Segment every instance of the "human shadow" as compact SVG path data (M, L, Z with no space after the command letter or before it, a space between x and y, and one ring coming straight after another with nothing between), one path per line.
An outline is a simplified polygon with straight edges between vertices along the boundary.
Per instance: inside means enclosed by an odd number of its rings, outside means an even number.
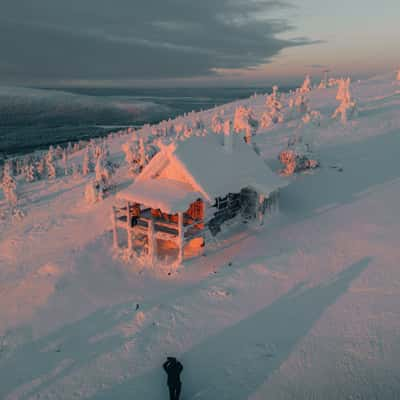
M306 218L327 209L334 208L344 204L350 203L357 199L357 195L375 186L400 178L400 171L398 167L398 150L400 146L400 133L396 131L387 134L369 138L359 142L328 147L319 151L319 156L322 161L322 168L314 174L298 176L292 183L281 191L280 207L282 212L289 217L291 221ZM338 164L342 170L335 168Z
M367 267L371 260L369 256L348 267L328 282L309 288L303 283L299 284L266 308L213 336L180 356L184 366L183 379L183 399L229 399L242 400L246 399L273 374L288 357L298 342L306 335L328 307L335 303L340 296L345 293L351 284ZM162 359L160 354L160 367L145 374L126 381L91 397L91 400L122 399L132 398L143 399L162 399L166 397L165 377L161 368Z
M171 295L174 299L190 295L193 291L206 288L211 283L209 277L199 281L183 285L176 285L173 280L160 282L164 287L168 285L158 296L153 296L143 302L141 292L137 294L137 299L102 308L77 321L65 325L51 333L39 339L25 343L6 354L0 354L0 400L19 388L24 387L24 395L19 395L19 399L27 398L51 386L52 384L96 360L102 355L119 349L126 344L127 339L117 327L125 323L130 323L138 311L146 313L163 306L171 300ZM94 250L99 247L99 243L109 236L108 231L93 242L88 243L85 248L89 251L83 251L77 264L82 265L94 263L86 256L94 254ZM103 263L98 263L92 273L102 274L102 269L109 266L106 259ZM29 331L29 327L22 326L17 329L9 332L10 335L17 335L25 330ZM79 303L71 298L72 307L79 307ZM101 291L101 288L94 287L86 289L92 291ZM69 285L61 279L58 286ZM84 271L80 271L83 280L87 278ZM119 279L123 279L116 270L114 275ZM107 285L112 286L114 281L108 281ZM75 289L73 287L70 292L72 297ZM140 302L140 309L135 308Z

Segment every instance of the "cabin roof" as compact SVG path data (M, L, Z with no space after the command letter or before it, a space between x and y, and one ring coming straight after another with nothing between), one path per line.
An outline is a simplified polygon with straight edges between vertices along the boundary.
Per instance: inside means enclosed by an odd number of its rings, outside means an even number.
M160 209L165 212L172 214L180 212L186 211L191 203L201 197L201 194L193 190L191 186L185 183L168 179L148 179L150 180L137 181L117 194L117 199L140 203L155 209Z
M210 201L217 197L224 196L228 193L238 193L242 188L250 187L267 196L276 190L287 185L287 182L272 172L261 157L257 154L251 146L245 143L241 135L233 135L234 144L232 152L227 151L222 144L223 137L218 135L210 135L206 137L192 137L185 141L178 143L175 150L172 155L177 158L190 174L201 189L201 191Z
M266 196L280 188L286 186L287 182L272 172L261 157L256 153L252 147L245 143L241 135L233 135L233 148L231 152L227 151L222 144L223 137L218 135L209 135L205 136L194 136L184 141L179 141L169 146L165 146L148 164L130 187L119 193L117 197L161 209L165 212L174 212L185 211L193 201L199 198L212 203L216 197L222 197L229 193L238 193L243 189L249 187ZM162 174L168 169L170 173Z

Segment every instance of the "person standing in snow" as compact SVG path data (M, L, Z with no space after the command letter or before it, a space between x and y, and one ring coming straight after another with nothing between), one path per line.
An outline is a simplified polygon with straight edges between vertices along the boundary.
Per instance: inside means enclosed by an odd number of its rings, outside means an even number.
M174 357L167 357L167 361L162 365L168 377L167 383L169 390L170 396L170 400L179 400L181 389L181 384L180 375L183 369L182 364Z

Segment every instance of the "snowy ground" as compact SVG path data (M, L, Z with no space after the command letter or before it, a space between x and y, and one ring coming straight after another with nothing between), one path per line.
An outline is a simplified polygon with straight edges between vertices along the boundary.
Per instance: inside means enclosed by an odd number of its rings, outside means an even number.
M400 88L388 76L355 84L352 89L360 110L359 116L345 126L329 118L336 106L336 89L316 90L310 94L312 107L323 114L322 127L310 128L322 167L311 174L298 175L282 193L281 214L260 227L241 227L206 250L205 256L188 261L170 275L164 270L145 268L123 261L113 253L109 210L115 198L110 197L94 206L84 204L83 193L87 178L76 179L60 178L53 182L38 182L24 186L21 204L27 215L22 221L11 223L6 217L0 223L0 399L167 399L164 373L160 367L166 355L175 355L184 363L182 399L397 399L400 395L400 246L400 215L398 208L400 193L400 171L398 163L400 144ZM263 155L272 166L294 130L289 121L262 132L255 139ZM121 144L127 139L117 138L110 148L115 158L122 157ZM119 188L125 187L130 180L122 167L116 178ZM263 108L264 96L247 100L257 112ZM224 106L227 116L237 104ZM201 114L208 121L214 111Z

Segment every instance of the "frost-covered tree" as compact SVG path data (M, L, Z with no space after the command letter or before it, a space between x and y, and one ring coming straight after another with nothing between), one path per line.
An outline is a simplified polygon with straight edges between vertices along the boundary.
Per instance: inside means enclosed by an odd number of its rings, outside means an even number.
M90 173L92 169L92 165L90 155L90 151L88 146L87 146L84 153L82 167L82 174L83 176L87 176Z
M103 152L106 160L108 160L110 156L110 151L107 139L106 138L103 142Z
M138 166L138 162L137 158L138 150L137 141L135 142L129 142L122 144L122 148L125 154L125 159L127 164L129 168L129 172L134 176L135 176L140 172Z
M279 155L279 161L283 164L285 168L280 172L284 175L291 175L296 172L299 172L304 170L313 169L317 168L319 165L319 161L315 159L312 150L311 137L305 140L304 134L299 136L296 133L296 136L292 136L289 140L287 149L283 150Z
M336 97L336 100L340 101L344 100L345 96L347 95L346 90L346 83L347 81L342 78L338 80L338 89Z
M95 178L97 182L102 181L103 179L104 162L102 157L98 157L96 162L95 171Z
M122 145L122 149L125 155L125 159L127 164L130 165L134 162L135 158L135 152L131 142L127 142Z
M104 152L103 147L97 144L96 143L94 150L94 156L96 161L96 163L98 159L103 156Z
M302 115L308 112L309 110L309 104L308 99L302 94L298 94L300 95L297 95L294 101L294 105L297 113L300 115Z
M62 158L63 152L63 150L61 146L59 145L58 144L55 150L55 157L58 159Z
M186 128L187 127L185 123L181 120L178 120L174 125L174 131L177 138L181 137L180 136Z
M281 101L281 95L278 90L278 86L275 85L271 94L267 96L266 101L267 112L263 114L261 124L262 127L265 128L269 127L272 124L281 123L284 121L283 112L282 114L283 105Z
M302 118L302 122L305 124L311 123L316 126L320 126L321 122L322 116L320 112L315 110L310 110L305 113Z
M88 204L92 204L96 203L99 199L99 194L98 185L94 182L92 181L88 183L85 188L85 200Z
M36 170L38 174L39 178L43 179L45 176L46 169L46 165L45 158L42 158L38 160L36 164Z
M49 150L45 157L46 168L47 170L47 175L49 179L55 179L57 175L56 166L54 158L54 150L51 145L49 149Z
M81 169L79 163L75 162L73 163L72 164L72 177L75 179L79 178L81 174Z
M282 105L280 101L281 94L279 92L279 87L276 85L275 84L272 88L272 93L269 95L267 95L266 102L267 109L268 108L273 108L282 109Z
M17 182L12 173L10 166L6 164L3 175L2 184L2 185L4 196L6 200L11 207L15 207L17 204L18 199L17 192Z
M264 129L268 128L273 125L273 121L271 116L269 112L264 112L261 117L260 122L260 126L263 130Z
M309 93L311 90L312 85L311 83L311 79L309 75L306 75L305 79L302 85L299 90L299 92L304 94L305 93Z
M350 78L346 79L347 80L342 79L339 81L339 85L338 92L336 98L340 103L338 107L332 116L333 119L340 117L342 123L346 124L349 118L353 117L357 112L357 102L353 101L350 89L350 82L351 84Z
M191 137L193 134L193 129L188 127L187 126L183 132L182 137L186 139L187 138Z
M32 182L36 180L37 179L37 175L35 165L32 163L31 163L27 165L24 172L26 182Z
M224 121L221 114L218 111L217 113L213 115L211 122L211 129L213 133L219 134L223 131L223 127Z
M146 163L146 151L143 137L142 136L139 140L139 162L140 170L141 170L145 167Z
M97 159L95 169L95 184L99 195L99 199L103 198L105 193L112 187L112 180L111 182L113 171L112 166L110 162L105 158L105 154Z
M62 158L62 164L64 171L64 175L67 176L68 174L68 152L66 148L63 149Z
M205 127L204 123L201 118L197 115L196 114L195 120L194 118L193 125L194 129L199 130L203 130Z
M236 108L234 116L234 131L237 133L245 133L245 140L247 143L251 143L251 138L253 134L258 127L258 121L255 117L252 110L243 106L240 106Z

